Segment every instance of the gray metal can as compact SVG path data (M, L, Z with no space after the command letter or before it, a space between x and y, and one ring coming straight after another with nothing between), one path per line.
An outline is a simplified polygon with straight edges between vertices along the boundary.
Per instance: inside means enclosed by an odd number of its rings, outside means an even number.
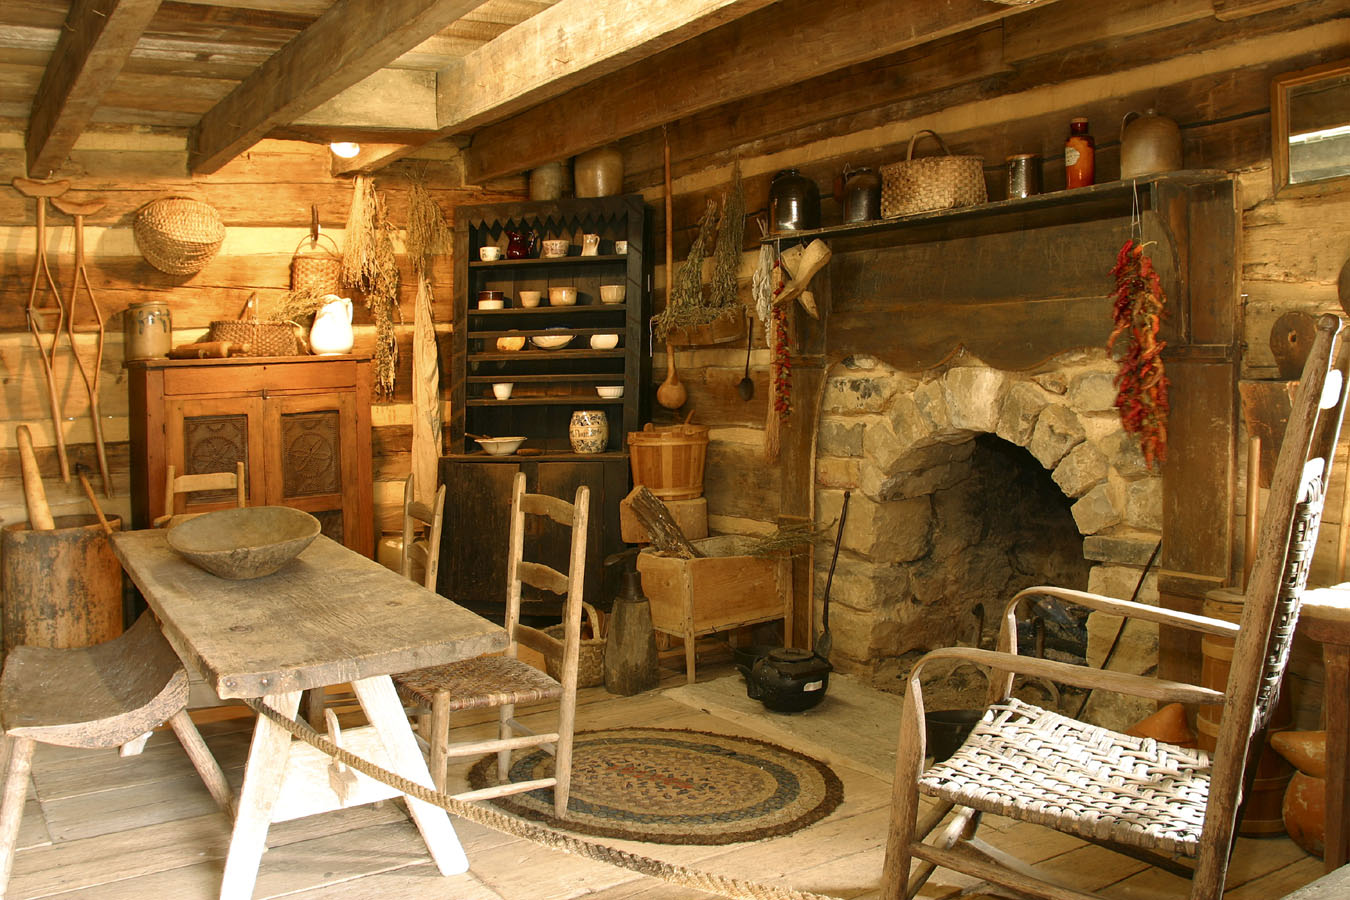
M1015 154L1007 158L1007 195L1009 199L1030 197L1041 192L1041 159L1037 154Z

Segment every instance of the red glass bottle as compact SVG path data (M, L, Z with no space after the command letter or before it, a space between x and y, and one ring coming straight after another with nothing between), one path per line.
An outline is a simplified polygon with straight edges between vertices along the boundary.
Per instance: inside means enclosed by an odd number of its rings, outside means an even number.
M1065 159L1066 187L1070 189L1092 185L1095 177L1095 149L1094 140L1088 129L1088 119L1077 116L1070 121L1070 133L1065 144Z

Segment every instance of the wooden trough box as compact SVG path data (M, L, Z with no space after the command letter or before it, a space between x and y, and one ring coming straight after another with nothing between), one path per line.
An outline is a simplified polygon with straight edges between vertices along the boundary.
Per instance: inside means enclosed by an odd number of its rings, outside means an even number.
M638 555L637 568L641 574L644 593L649 598L654 630L683 639L688 683L695 681L695 643L699 636L757 623L783 618L785 635L792 635L792 587L790 559L785 555L759 557L748 554L754 539L730 534L691 542L705 557L689 559L664 555L647 548Z

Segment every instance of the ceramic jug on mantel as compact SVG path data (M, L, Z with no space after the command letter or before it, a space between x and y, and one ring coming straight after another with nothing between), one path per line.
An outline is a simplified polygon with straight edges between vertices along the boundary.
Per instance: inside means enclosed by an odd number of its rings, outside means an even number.
M1179 126L1176 122L1149 109L1143 114L1132 112L1126 114L1122 121L1121 144L1121 179L1125 180L1146 175L1182 169L1182 144Z
M342 355L350 352L354 343L352 323L353 317L353 305L350 299L331 294L324 297L327 302L316 314L310 333L310 344L312 352L317 355Z

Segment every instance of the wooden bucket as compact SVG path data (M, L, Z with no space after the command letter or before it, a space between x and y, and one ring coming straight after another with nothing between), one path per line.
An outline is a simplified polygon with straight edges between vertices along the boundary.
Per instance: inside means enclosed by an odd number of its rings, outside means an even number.
M644 485L657 497L664 500L682 500L699 498L703 492L703 475L709 436L709 426L684 424L671 426L654 426L649 422L642 431L628 433L631 467L635 485Z
M0 569L4 595L3 620L4 650L23 645L51 648L84 647L110 640L123 632L123 572L100 523L93 515L57 516L54 530L31 531L27 522L6 525L0 535ZM108 517L113 529L120 529L120 518Z
M1268 745L1263 749L1238 830L1241 835L1262 836L1283 833L1282 801L1294 769ZM1219 690L1225 690L1233 654L1233 640L1204 634L1201 641L1202 658L1201 685ZM1242 594L1226 591L1213 591L1204 599L1203 615L1236 623L1240 620L1243 607ZM1197 744L1202 750L1213 751L1216 745L1222 708L1216 705L1200 705L1196 717ZM1291 727L1291 716L1286 694L1282 696L1271 716L1269 734Z

